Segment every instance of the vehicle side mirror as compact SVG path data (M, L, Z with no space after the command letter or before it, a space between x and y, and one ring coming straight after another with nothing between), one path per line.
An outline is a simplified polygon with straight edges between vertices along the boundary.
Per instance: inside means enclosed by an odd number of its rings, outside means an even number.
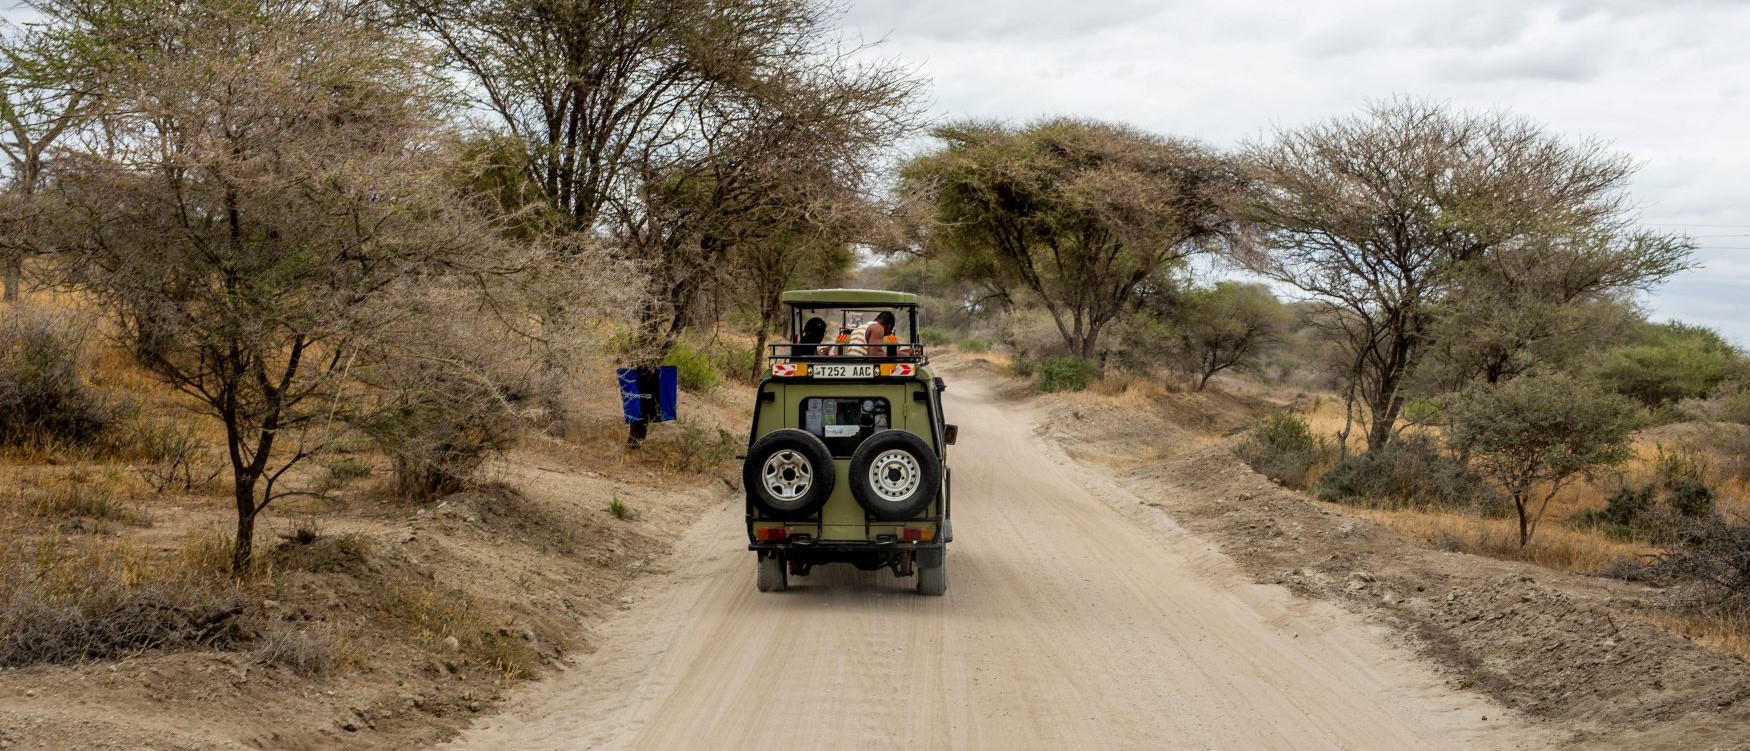
M955 445L957 441L958 430L958 426L953 424L944 424L944 439L948 445Z

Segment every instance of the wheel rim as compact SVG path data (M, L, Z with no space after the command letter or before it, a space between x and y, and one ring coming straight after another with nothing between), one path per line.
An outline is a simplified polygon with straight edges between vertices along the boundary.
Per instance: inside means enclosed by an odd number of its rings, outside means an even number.
M812 488L813 475L812 466L805 456L793 450L785 449L774 453L764 464L762 475L765 489L778 501L793 502L804 496Z
M922 469L915 457L910 452L895 449L884 452L875 457L869 471L870 487L878 499L891 503L902 502L910 498L922 482Z

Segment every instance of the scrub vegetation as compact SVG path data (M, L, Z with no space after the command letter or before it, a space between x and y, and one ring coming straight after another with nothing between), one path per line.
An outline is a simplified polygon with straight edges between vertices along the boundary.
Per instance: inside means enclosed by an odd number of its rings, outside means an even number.
M669 486L713 493L740 443L737 409L714 396L763 377L784 289L857 285L916 292L925 302L928 345L1005 365L1043 391L1244 392L1270 405L1234 447L1260 473L1454 549L1667 582L1679 617L1743 639L1750 526L1750 365L1737 345L1702 327L1646 319L1637 297L1691 265L1689 239L1639 226L1628 190L1636 161L1595 140L1562 137L1520 117L1404 98L1227 149L1090 118L934 123L934 146L889 170L896 146L926 132L926 84L908 64L862 56L836 29L838 6L818 0L27 0L28 12L0 30L0 281L0 667L78 663L149 655L219 654L297 677L285 693L316 697L311 681L368 680L376 660L435 686L487 687L536 675L565 649L558 632L612 608L565 594L578 581L602 597L661 548L653 531L682 525ZM676 365L689 405L715 415L662 427L634 450L608 384L613 366ZM557 474L592 495L559 511L522 495ZM1242 268L1260 285L1192 272L1217 265ZM522 560L501 579L491 557ZM478 712L472 695L444 711ZM285 741L330 748L332 737Z

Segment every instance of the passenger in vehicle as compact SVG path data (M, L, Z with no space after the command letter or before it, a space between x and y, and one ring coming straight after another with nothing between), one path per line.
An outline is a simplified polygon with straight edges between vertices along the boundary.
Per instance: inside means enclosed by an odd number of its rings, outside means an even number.
M872 321L864 324L853 331L848 338L851 346L846 348L846 355L862 357L896 357L910 354L910 347L892 346L897 342L896 329L896 318L891 311L882 311ZM885 347L873 346L885 343Z
M792 356L799 357L811 357L819 354L819 346L826 336L827 324L823 318L817 317L812 317L804 324L798 341L800 345L792 347Z

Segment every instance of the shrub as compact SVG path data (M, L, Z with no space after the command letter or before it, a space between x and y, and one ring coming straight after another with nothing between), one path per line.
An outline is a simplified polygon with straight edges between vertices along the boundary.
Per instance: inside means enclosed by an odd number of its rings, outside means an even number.
M1593 370L1593 375L1610 389L1633 398L1650 407L1657 407L1688 398L1705 397L1721 385L1738 365L1740 355L1716 333L1705 328L1669 323L1651 330L1645 342L1617 349L1609 353Z
M759 380L759 374L754 371L760 360L760 353L754 346L740 347L724 344L720 344L709 349L708 356L712 367L719 373L733 380L743 383L753 383Z
M254 658L263 664L284 667L299 675L306 676L319 676L331 672L337 663L337 651L334 638L327 630L319 628L299 629L283 622L276 624L260 637L254 650Z
M919 340L926 345L940 345L949 343L954 339L951 333L941 328L929 326L923 326L918 331L918 336Z
M1032 377L1037 369L1037 365L1032 358L1022 354L1018 354L1011 360L1009 368L1011 374L1020 377Z
M684 342L676 342L663 362L676 367L680 387L695 391L708 391L721 384L722 378L708 356L700 350Z
M1565 374L1524 375L1495 387L1475 387L1460 394L1450 403L1448 441L1472 457L1476 470L1510 494L1518 514L1521 547L1527 545L1551 499L1570 479L1601 467L1616 465L1629 456L1629 434L1636 424L1634 403Z
M1074 357L1053 357L1046 359L1039 364L1037 372L1039 390L1048 393L1062 391L1082 391L1100 375L1098 366L1089 361Z
M991 348L991 343L988 339L973 337L963 340L960 344L960 348L966 352L975 354L987 352Z
M136 473L152 487L154 491L161 494L173 489L190 492L213 482L226 468L211 458L209 450L197 437L192 426L185 423L162 420L136 420L130 432L129 441L144 463L136 468Z
M637 512L624 503L616 494L611 499L608 509L609 513L617 519L624 520L636 520L638 516Z
M1611 493L1604 508L1584 511L1577 515L1577 521L1605 528L1620 537L1632 537L1634 528L1654 509L1654 486L1650 484L1637 485L1625 483Z
M1470 511L1490 516L1507 514L1511 508L1506 496L1493 488L1463 464L1442 453L1433 441L1420 436L1407 436L1375 450L1351 456L1325 473L1315 489L1321 500L1381 508L1434 508Z
M396 395L395 402L360 421L364 429L376 440L390 459L397 494L410 500L425 501L464 489L491 455L508 447L514 440L521 422L511 407L525 399L520 395L497 393L488 385L467 379L438 377L416 390Z
M1273 480L1292 487L1305 488L1314 470L1329 458L1331 449L1327 441L1313 434L1304 418L1286 411L1273 413L1251 429L1245 438L1234 449L1235 453L1255 470Z
M0 446L69 444L83 446L95 444L115 421L115 409L87 385L81 374L83 340L66 319L14 307L0 322Z
M409 500L426 501L467 488L488 459L508 448L526 426L564 417L558 396L564 392L562 370L555 367L544 345L505 327L501 322L470 310L466 302L434 290L407 298L409 326L382 339L365 353L353 374L371 388L350 406L346 418L380 447L389 460L396 493ZM339 440L323 448L339 450Z
M1726 421L1750 425L1750 388L1725 397L1721 402L1720 418Z
M1697 608L1722 610L1733 613L1750 613L1750 525L1727 523L1715 518L1692 525L1680 540L1657 559L1651 569L1657 577L1677 586L1677 597L1686 605Z
M693 471L714 467L731 459L740 445L736 438L725 430L700 427L683 421L677 421L678 431L667 446L672 451L674 467L683 471Z

